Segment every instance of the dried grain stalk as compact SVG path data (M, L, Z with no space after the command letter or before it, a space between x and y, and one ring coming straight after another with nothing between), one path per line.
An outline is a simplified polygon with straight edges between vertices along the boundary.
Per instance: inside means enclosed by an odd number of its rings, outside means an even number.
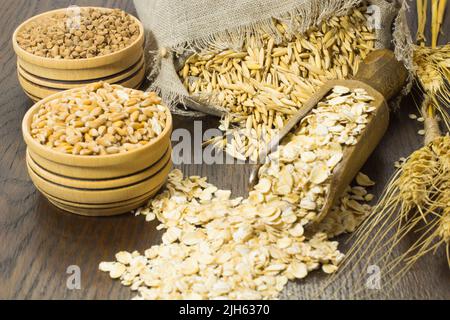
M450 119L447 111L443 106L450 107L450 86L449 82L450 74L450 44L446 44L446 45L434 47L414 46L413 62L414 64L416 77L424 93L430 100L430 102L443 120L447 127L450 128Z
M438 120L434 106L427 97L422 104L422 114L425 126L425 146L412 153L394 174L377 204L373 209L368 218L352 237L354 241L340 269L341 272L353 271L363 262L362 270L366 270L371 265L376 265L382 268L384 289L391 291L418 259L444 245L447 247L447 257L450 268L449 243L449 220L448 216L450 204L449 192L450 180L450 135L441 136ZM398 255L393 254L394 249L400 246L402 241L413 232L420 232L417 240ZM365 292L365 280L362 273L356 280L353 295ZM336 279L332 278L329 283Z
M411 154L392 177L378 203L362 226L354 235L354 242L340 270L344 271L353 270L364 260L363 271L370 265L377 265L383 268L385 289L391 290L421 257L436 250L442 245L446 245L447 259L450 267L449 243L450 181L450 135L441 136L438 119L442 119L447 128L450 129L448 111L441 105L448 106L450 98L449 90L450 44L436 46L446 1L432 1L432 19L431 28L432 32L431 47L425 47L425 32L427 9L427 1L417 1L418 15L417 45L413 47L413 56L414 74L424 93L424 99L421 110L425 126L425 146ZM393 255L393 250L399 246L402 240L413 232L420 232L418 239L398 256ZM363 274L357 280L353 295L365 291Z
M376 265L382 268L384 289L388 291L393 289L398 282L409 271L416 261L430 251L434 251L442 245L446 245L449 253L449 220L448 216L450 204L449 191L449 179L450 175L449 164L450 136L431 135L430 127L428 131L427 139L432 139L432 141L413 153L394 174L376 206L372 210L367 219L352 237L353 241L352 246L340 268L340 272L353 272L362 262L362 270L366 270L371 265ZM402 242L409 234L419 232L419 238L405 250L398 255L393 254L394 249L400 246ZM362 273L356 280L353 295L365 292L365 277ZM429 117L427 123L433 123ZM333 277L329 283L337 279Z

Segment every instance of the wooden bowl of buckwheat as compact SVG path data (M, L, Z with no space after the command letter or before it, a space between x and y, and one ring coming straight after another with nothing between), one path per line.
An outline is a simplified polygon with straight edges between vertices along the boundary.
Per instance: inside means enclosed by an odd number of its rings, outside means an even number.
M171 154L171 141L172 119L169 109L161 104L161 99L153 92L149 93L100 82L83 87L62 92L48 97L35 104L25 115L22 125L23 136L27 146L26 162L29 174L36 187L54 204L61 209L82 215L101 216L120 214L133 210L142 205L162 187L172 167Z
M17 57L17 70L19 81L26 94L35 101L65 90L80 87L92 82L103 81L113 84L117 84L132 88L138 88L144 80L145 73L144 50L144 28L138 19L122 10L96 7L70 7L47 12L33 17L21 24L14 32L12 41Z

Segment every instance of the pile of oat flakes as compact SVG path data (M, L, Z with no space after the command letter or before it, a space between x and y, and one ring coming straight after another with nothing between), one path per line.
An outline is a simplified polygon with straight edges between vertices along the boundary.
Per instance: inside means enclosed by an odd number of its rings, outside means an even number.
M357 181L359 186L348 189L341 200L320 225L310 226L322 208L329 186L330 176L343 157L346 146L354 145L375 108L369 103L374 99L361 89L350 90L344 87L335 87L332 92L303 120L295 131L284 139L277 151L269 155L267 163L259 170L259 182L246 198L231 198L231 191L224 191L206 182L206 178L196 177L183 178L182 173L176 170L171 173L165 190L136 213L145 216L147 221L158 219L161 223L157 229L165 229L161 244L153 246L142 255L138 252L118 252L115 262L102 262L99 267L101 271L109 272L110 276L138 293L135 299L272 299L278 296L289 280L305 278L309 272L320 268L327 273L335 272L344 255L338 250L338 243L329 239L346 231L352 232L370 210L368 203L373 197L364 188L374 184L366 175L358 174ZM305 233L305 229L316 231Z

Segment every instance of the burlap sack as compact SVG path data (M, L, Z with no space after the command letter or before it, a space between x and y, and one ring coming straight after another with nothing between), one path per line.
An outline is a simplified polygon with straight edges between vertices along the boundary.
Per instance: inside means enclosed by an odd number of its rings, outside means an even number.
M159 92L166 103L171 106L173 113L199 117L201 113L190 111L184 107L189 107L188 92L182 84L175 69L174 58L178 55L201 50L209 46L238 48L249 35L264 32L276 35L272 19L276 18L287 23L291 32L302 32L328 18L332 16L338 16L346 14L350 8L360 5L363 0L199 0L134 0L138 14L147 32L148 48L152 53L153 62L149 76L152 84L149 90L155 90ZM399 1L375 0L368 0L374 15L376 25L377 37L376 48L382 48L391 47L392 39L392 27L394 19L403 27L403 17L398 16L400 6Z

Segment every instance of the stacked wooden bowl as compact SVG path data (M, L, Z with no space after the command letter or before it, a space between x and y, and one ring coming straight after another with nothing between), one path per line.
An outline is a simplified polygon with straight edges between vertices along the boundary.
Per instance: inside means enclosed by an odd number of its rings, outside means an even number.
M83 86L89 83L100 81L104 81L112 84L118 84L130 88L138 88L142 83L145 77L144 46L144 29L141 22L134 17L130 15L138 24L140 29L139 37L134 42L124 49L105 55L92 58L80 59L61 59L47 58L34 55L21 48L17 41L17 35L26 25L34 21L44 19L56 13L64 12L68 9L59 9L35 16L21 24L16 30L13 35L13 46L17 56L17 70L19 81L26 94L36 102L43 98L61 91Z
M34 184L51 203L63 210L82 215L91 216L107 216L121 214L140 207L162 187L172 167L170 138L172 129L172 118L167 108L167 123L162 133L154 140L141 148L119 154L99 156L84 156L61 153L42 145L31 136L30 129L34 114L38 111L41 105L51 100L59 97L61 92L42 100L33 106L25 115L22 125L23 136L27 146L26 162L29 174Z

